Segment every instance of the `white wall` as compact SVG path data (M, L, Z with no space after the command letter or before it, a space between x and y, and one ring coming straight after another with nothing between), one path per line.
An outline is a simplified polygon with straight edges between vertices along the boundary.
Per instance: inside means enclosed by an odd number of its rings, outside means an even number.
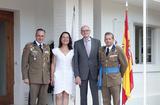
M79 4L78 0L52 0L54 1L53 6L54 4L54 28L53 26L54 32L55 37L54 39L56 48L57 47L59 42L58 41L59 37L62 32L66 31L70 33L73 41L78 40L79 38ZM73 8L75 5L75 14L73 17L73 11L74 13Z
M90 27L91 31L91 36L93 36L93 0L79 0L79 28L83 25L88 25Z
M155 31L152 42L153 46L152 44L153 59L153 63L149 64L147 64L147 79L146 77L147 83L147 94L146 92L147 98L147 104L150 105L159 105L160 93L160 85L158 84L160 80L160 65L159 67L160 63L159 61L160 55L159 56L160 51L159 47L160 41L159 42L160 38L160 23L159 18L160 20L160 15L159 13L160 11L148 10L147 11L147 16L146 21L147 19L147 24L155 28Z
M35 18L34 21L35 19L35 24L36 28L41 27L45 29L46 31L46 41L47 43L51 41L53 41L53 40L55 36L53 33L54 32L53 29L53 22L54 24L53 19L54 15L52 14L54 13L53 10L54 10L53 7L54 9L53 4L53 0L31 0L34 1L34 14Z
M94 1L93 4L94 8L93 9L93 34L94 32L93 36L98 39L101 40L102 34L102 8L101 3L102 5L101 1L103 0L92 0Z
M14 65L14 101L15 105L24 105L25 98L24 97L25 93L27 95L25 91L27 87L23 82L21 76L21 58L22 50L25 44L34 40L35 29L41 27L45 29L46 29L47 34L46 37L46 42L47 42L51 39L53 39L53 6L52 0L12 0L12 2L9 0L0 0L0 9L2 10L6 10L13 11L14 13Z
M55 45L58 46L59 38L60 34L64 31L68 31L66 29L66 0L53 0L53 4L54 12L53 11L54 15L54 24L53 25L54 33L55 39L54 37Z
M77 0L66 0L66 30L71 34L72 40L73 41L75 41L79 39L79 1ZM74 12L74 8L75 6L75 10Z

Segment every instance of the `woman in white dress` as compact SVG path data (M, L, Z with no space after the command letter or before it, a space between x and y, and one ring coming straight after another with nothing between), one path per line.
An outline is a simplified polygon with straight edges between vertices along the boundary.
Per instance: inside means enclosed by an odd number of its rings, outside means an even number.
M54 93L56 96L56 105L68 105L69 101L69 95L73 95L73 91L75 87L74 82L74 75L72 65L72 59L74 54L73 53L72 44L72 40L70 34L68 32L64 32L60 35L59 42L59 47L57 48L52 49L53 55L54 55L53 58L51 66L51 75L52 81L54 85Z

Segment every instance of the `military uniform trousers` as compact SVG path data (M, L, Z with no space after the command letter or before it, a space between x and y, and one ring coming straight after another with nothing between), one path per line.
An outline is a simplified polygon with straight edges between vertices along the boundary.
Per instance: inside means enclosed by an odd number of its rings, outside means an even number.
M108 75L104 74L103 73L103 78L102 91L103 101L103 105L111 105L111 95L113 98L113 104L116 105L120 105L120 97L121 85L109 86L107 86L107 81L108 83L106 76Z
M29 105L48 105L48 95L47 91L48 87L48 84L35 84L31 83L30 86L30 94L29 92L30 96L30 100Z

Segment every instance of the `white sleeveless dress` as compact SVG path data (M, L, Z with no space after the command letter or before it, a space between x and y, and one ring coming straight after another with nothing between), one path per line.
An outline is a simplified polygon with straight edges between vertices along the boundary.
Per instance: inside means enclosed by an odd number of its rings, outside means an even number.
M53 49L52 50L52 51L56 58L56 63L54 75L54 94L56 94L60 93L64 91L74 96L75 92L75 87L74 76L72 64L72 59L74 54L73 50L70 50L67 55L64 55L60 49L61 48L55 48Z

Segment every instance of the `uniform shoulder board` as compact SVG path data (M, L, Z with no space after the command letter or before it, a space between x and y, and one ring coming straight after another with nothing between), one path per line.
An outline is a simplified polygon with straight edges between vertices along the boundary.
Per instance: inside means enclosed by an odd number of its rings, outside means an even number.
M103 46L98 49L101 51L103 51L105 47L106 46Z
M49 44L44 44L44 47L48 49L49 51L50 49Z
M28 42L30 43L27 43L27 47L32 48L33 47L33 43L32 42Z
M34 49L34 46L32 42L30 42L26 44L25 48L32 50Z
M122 49L119 45L118 45L116 45L116 49L118 52L123 50Z

